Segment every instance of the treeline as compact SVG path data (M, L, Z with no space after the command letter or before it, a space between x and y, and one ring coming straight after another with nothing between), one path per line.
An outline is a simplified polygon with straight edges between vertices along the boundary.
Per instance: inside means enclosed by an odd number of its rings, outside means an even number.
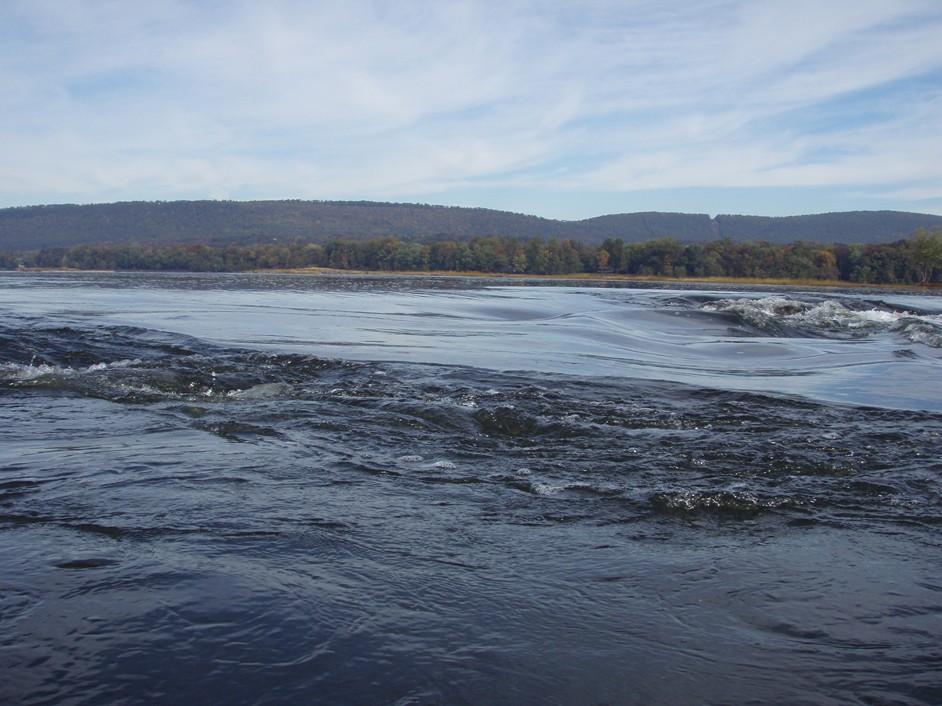
M467 241L405 242L391 236L365 241L336 240L325 244L275 243L241 246L178 245L160 246L134 244L43 249L29 253L0 253L0 267L7 269L22 267L116 270L227 272L272 269L323 268L393 272L470 272L557 275L595 273L678 278L694 277L828 280L880 284L918 284L942 280L942 231L918 229L912 238L885 244L824 245L800 241L786 245L763 242L735 242L727 238L709 243L683 244L671 237L629 244L612 237L596 248L575 240L499 237L473 237Z

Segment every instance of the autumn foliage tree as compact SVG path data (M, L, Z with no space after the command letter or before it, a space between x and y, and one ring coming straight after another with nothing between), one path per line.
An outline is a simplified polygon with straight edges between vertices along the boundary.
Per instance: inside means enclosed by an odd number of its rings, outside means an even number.
M765 242L740 242L725 238L713 242L684 244L672 237L627 244L619 238L609 238L596 248L577 240L533 237L523 239L506 236L474 236L465 241L437 239L426 244L385 236L369 240L335 240L324 244L272 242L249 245L182 244L165 246L133 244L76 246L69 248L47 248L36 251L0 253L0 268L33 267L93 270L140 270L226 272L312 267L390 272L469 272L553 275L612 273L632 276L670 278L693 277L795 279L813 281L828 280L880 284L927 284L942 280L942 230L917 229L912 238L884 244L829 245L800 241L784 245Z

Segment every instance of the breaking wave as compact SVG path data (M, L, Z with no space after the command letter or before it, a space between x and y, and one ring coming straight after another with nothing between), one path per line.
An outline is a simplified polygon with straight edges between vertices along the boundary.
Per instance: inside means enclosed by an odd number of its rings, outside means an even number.
M701 310L730 315L742 323L768 335L784 337L809 336L838 337L866 337L888 332L899 334L912 343L921 343L933 348L942 348L942 315L914 312L882 303L863 300L843 300L804 301L781 296L771 296L757 299L753 298L722 299L701 304Z

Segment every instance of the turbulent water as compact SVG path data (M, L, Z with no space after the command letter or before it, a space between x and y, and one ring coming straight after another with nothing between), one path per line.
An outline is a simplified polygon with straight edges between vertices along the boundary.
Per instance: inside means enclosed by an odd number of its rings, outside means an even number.
M12 704L940 704L942 694L942 298L901 294L675 290L509 285L484 280L220 275L6 273L0 280L0 700Z

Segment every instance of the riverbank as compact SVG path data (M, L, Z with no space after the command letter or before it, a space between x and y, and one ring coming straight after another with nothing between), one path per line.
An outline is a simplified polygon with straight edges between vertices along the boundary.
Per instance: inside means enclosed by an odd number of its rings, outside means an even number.
M681 286L701 285L710 287L725 286L735 287L746 286L762 286L813 289L820 288L866 290L901 290L942 294L942 284L919 285L905 284L878 284L831 280L773 278L685 277L667 277L619 274L581 273L550 275L526 273L495 273L475 271L460 272L447 270L406 272L375 270L355 270L315 267L305 268L269 269L252 270L257 274L285 274L339 276L470 278L516 281L629 283L635 285L651 283L661 287L675 283Z
M904 291L935 295L942 295L942 284L934 283L921 285L865 283L837 280L770 278L690 277L670 277L599 273L580 273L549 275L526 273L498 273L475 271L436 270L430 271L404 271L370 270L308 267L304 268L270 268L250 270L241 273L268 275L289 275L412 278L417 277L486 279L510 282L564 282L571 285L575 283L602 283L614 285L621 284L636 286L647 284L661 288L674 284L680 287L702 286L710 288L733 287L775 287L799 289L850 289L856 291ZM111 273L158 273L197 274L187 270L90 270L62 267L20 267L9 272Z

